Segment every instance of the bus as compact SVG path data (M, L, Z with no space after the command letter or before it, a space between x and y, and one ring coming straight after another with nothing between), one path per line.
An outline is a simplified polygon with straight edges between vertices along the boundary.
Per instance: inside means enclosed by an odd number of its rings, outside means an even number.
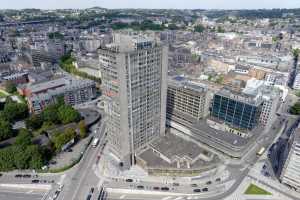
M92 147L95 147L93 148L97 147L97 146L99 142L99 138L94 138L93 142L92 143Z
M257 153L256 152L257 156L261 156L264 152L265 151L265 147L263 147L261 148L260 149Z

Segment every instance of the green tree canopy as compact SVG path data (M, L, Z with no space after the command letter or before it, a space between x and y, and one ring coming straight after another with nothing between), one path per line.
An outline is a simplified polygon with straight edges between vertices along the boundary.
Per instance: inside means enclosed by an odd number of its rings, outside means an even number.
M60 121L58 115L58 105L54 104L47 106L43 111L42 113L42 117L44 121L53 123L54 124L58 124Z
M67 128L64 133L56 133L52 139L52 141L54 145L55 149L57 152L61 150L63 146L64 145L74 138L76 137L76 133L74 129L70 128Z
M13 93L17 91L16 84L11 81L6 81L5 84L5 90L9 93Z
M15 145L22 146L22 147L31 145L32 143L32 134L26 129L20 129L15 141Z
M80 138L85 138L87 135L87 128L85 124L85 122L86 121L82 120L78 123L79 132L80 134Z
M63 124L67 124L73 122L78 122L80 120L80 116L79 112L75 110L72 106L68 105L63 105L59 107L58 111L58 115L59 119Z
M300 102L298 102L294 104L290 109L290 113L294 115L299 115L300 113Z
M10 123L9 122L4 120L5 119L0 119L0 141L2 141L11 137L13 137L13 131Z
M28 109L27 105L23 103L19 103L12 101L8 100L5 104L3 112L3 114L7 120L11 122L24 119L25 118L28 116Z
M198 25L194 27L194 31L197 32L201 33L205 30L204 26L200 25Z
M34 130L36 130L42 127L43 123L43 120L41 115L34 115L36 114L32 115L28 118L25 121L25 122L27 129Z

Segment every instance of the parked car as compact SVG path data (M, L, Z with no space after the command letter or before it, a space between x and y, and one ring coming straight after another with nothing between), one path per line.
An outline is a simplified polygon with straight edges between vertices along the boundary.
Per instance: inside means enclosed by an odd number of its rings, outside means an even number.
M153 187L153 190L159 190L161 188L157 187Z
M16 174L15 177L17 178L21 178L23 176L20 174Z
M201 189L194 189L193 192L197 193L201 192Z
M136 187L139 189L144 189L144 186L140 185Z
M219 182L221 181L221 178L218 178L214 181Z
M191 184L191 187L197 187L199 185L195 184Z
M212 184L212 181L209 181L205 183L208 185Z
M169 191L169 188L167 187L162 187L161 190L164 191Z
M133 179L127 179L124 181L129 182L133 182Z
M23 178L31 178L31 175L29 174L25 174L24 173Z
M39 183L39 180L35 179L31 181L33 182L31 183Z
M208 188L203 188L202 190L203 192L207 192L208 190Z
M177 183L173 183L173 186L179 186L181 184Z

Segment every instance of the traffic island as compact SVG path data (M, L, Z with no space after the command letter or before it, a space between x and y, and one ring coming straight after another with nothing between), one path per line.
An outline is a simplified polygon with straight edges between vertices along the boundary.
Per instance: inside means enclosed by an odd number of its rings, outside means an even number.
M244 193L244 194L249 195L271 195L273 194L253 184L250 184Z

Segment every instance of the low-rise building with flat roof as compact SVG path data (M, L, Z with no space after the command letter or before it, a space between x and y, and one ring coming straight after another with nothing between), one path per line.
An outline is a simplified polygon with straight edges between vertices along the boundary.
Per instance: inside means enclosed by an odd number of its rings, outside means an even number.
M30 113L38 113L42 111L47 105L52 104L56 102L58 97L63 97L66 104L72 105L72 106L86 102L91 100L96 97L96 87L95 82L90 80L84 79L76 79L68 77L63 78L54 80L47 82L40 83L29 87L29 92L27 93L27 97Z
M219 161L220 161L216 155L204 149L197 144L191 140L187 140L181 137L171 133L169 133L153 141L148 145L146 149L137 155L137 163L145 169L151 174L157 174L166 173L174 175L186 174L185 175L192 174L196 174L206 170L214 168Z

